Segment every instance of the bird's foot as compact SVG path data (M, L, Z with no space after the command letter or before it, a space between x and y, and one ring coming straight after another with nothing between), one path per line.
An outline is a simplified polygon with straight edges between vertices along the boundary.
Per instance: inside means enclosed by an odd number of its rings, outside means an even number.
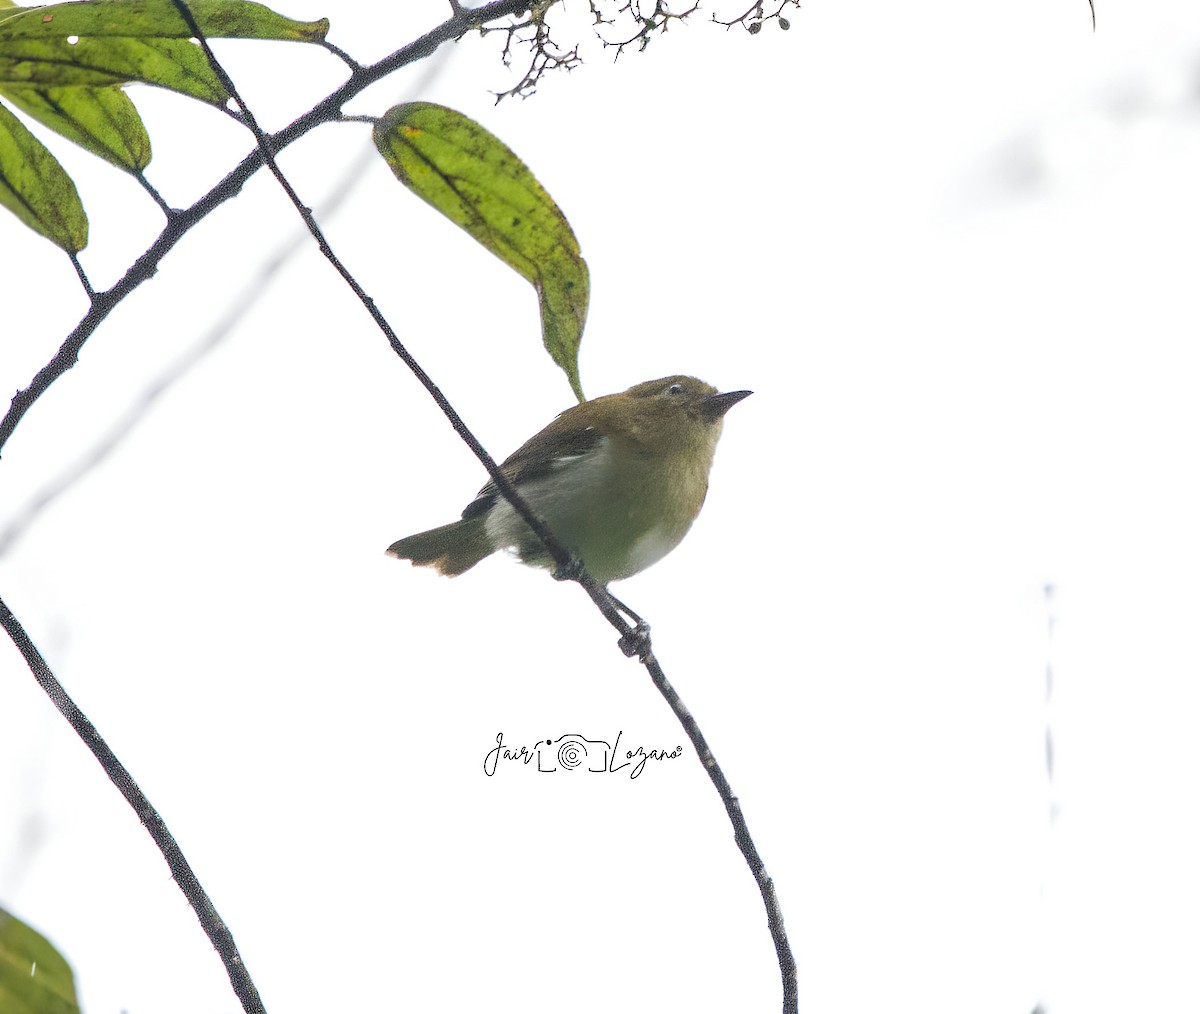
M621 637L618 642L619 647L627 657L637 656L644 661L651 652L650 626L639 618L631 632Z

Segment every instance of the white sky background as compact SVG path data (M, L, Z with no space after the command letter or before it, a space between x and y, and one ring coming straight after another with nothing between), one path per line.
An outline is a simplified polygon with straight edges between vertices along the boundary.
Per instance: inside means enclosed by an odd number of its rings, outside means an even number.
M653 624L657 652L732 781L783 903L806 1011L1008 1014L1196 1011L1200 840L1195 805L1200 550L1194 288L1200 132L1200 8L1177 0L1101 6L1095 36L1084 1L907 4L815 2L753 38L694 20L616 64L593 48L583 69L547 80L534 100L493 105L486 89L505 87L494 40L466 39L422 96L474 115L524 157L570 218L593 273L582 373L591 395L677 371L757 393L729 415L706 510L678 552L617 591ZM685 741L671 714L580 591L498 558L451 583L384 557L391 540L454 517L484 479L480 469L318 254L308 248L269 285L240 328L167 394L109 460L45 512L0 562L0 589L79 703L159 808L227 921L271 1012L366 1010L776 1011L778 978L761 904L717 797L693 755L626 777L481 769L497 731L517 745L567 733L663 748ZM144 832L9 647L0 658L0 901L47 933L73 962L88 1014L238 1011L224 973ZM412 197L375 161L328 229L333 244L489 448L501 457L571 402L568 386L540 349L534 294L523 281ZM298 222L272 180L264 174L187 238L87 344L78 366L32 409L3 454L0 523L86 448L164 368L194 346ZM22 388L85 310L66 258L8 218L2 221L3 383ZM174 205L198 197L249 148L237 126L183 98L137 89L156 149L149 175ZM135 185L66 144L53 145L78 176L93 228L84 263L98 286L110 285L162 223ZM281 127L341 80L336 60L303 47L231 42L217 48L265 126ZM366 62L440 22L444 4L277 4L292 17L332 17L331 40ZM325 126L281 159L305 201L317 205L369 138L365 125ZM1056 590L1053 793L1044 772L1047 582ZM380 113L428 72L419 64L355 101L352 111Z

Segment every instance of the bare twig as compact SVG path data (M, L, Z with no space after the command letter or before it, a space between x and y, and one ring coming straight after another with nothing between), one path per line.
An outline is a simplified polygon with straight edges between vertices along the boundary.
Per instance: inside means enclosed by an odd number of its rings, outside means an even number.
M800 0L779 0L778 5L772 13L765 13L765 5L763 0L758 0L741 15L728 21L723 21L712 15L712 21L727 28L739 25L751 34L758 34L766 21L777 19L781 29L786 30L790 29L790 22L785 18L781 16L783 10L790 6L800 9Z
M655 33L666 33L671 22L684 20L696 12L700 6L699 0L688 9L677 14L671 12L665 0L655 0L654 6L648 14L644 14L638 0L627 0L617 9L617 13L632 19L638 28L633 35L623 40L610 40L597 33L604 47L617 49L614 58L619 58L626 48L635 44L639 52L644 51ZM613 18L608 24L616 24ZM592 12L596 14L594 3Z
M42 688L79 737L91 751L132 808L164 857L174 879L196 914L206 934L218 953L227 971L234 990L247 1014L263 1014L264 1006L237 949L231 933L198 880L175 840L158 813L98 732L66 692L20 623L4 601L0 598L0 622L20 652Z
M556 577L578 581L609 622L622 634L619 643L626 654L637 654L684 728L719 795L734 828L734 838L757 883L767 911L768 926L777 954L783 987L783 1012L793 1014L798 1008L796 965L786 937L780 905L771 880L752 840L740 804L706 742L696 722L664 674L652 651L647 627L586 572L581 561L565 548L519 495L507 477L396 334L375 303L333 251L313 215L278 166L270 147L270 138L261 129L209 47L184 0L173 0L206 52L213 69L244 115L258 142L262 156L328 260L366 308L395 351L430 394L460 436L484 466L499 491L536 534L557 565ZM638 621L634 627L627 623L623 611Z
M655 684L684 728L725 807L734 829L734 838L759 888L766 910L769 930L775 946L782 982L784 1014L794 1014L798 1009L797 967L786 936L781 907L772 881L750 835L740 804L712 753L695 720L665 675L651 652L641 659Z
M505 36L500 58L506 67L512 67L514 48L529 48L530 62L515 85L506 90L494 93L497 103L508 97L528 98L533 94L544 75L555 70L571 70L580 63L578 44L569 50L559 47L552 38L546 16L549 4L534 4L526 20L505 25L483 26L478 30L483 34L499 33Z

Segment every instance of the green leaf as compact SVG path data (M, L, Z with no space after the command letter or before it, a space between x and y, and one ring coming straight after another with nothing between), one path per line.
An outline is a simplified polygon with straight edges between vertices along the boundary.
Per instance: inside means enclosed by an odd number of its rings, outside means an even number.
M8 8L0 18L0 87L31 86L41 89L66 86L94 87L138 81L166 88L220 106L229 99L199 46L190 41L191 32L171 0L93 0L87 3L69 3L30 8ZM239 0L191 0L189 7L208 38L247 38L320 43L328 30L328 21L300 22L288 19L258 4Z
M15 213L25 224L70 253L77 253L87 245L88 222L75 186L59 162L10 111L0 105L0 203Z
M157 85L218 106L223 105L229 97L200 48L186 39L143 39L118 37L78 38L75 43L62 39L30 39L0 40L0 87L23 86L53 87L58 86L104 86L138 81Z
M7 1014L79 1014L80 1009L77 1001L72 971L68 963L44 937L0 907L0 1010Z
M0 95L27 114L53 130L119 167L131 172L141 171L151 159L151 146L145 127L135 107L124 91L116 87L82 87L0 88Z
M375 124L375 144L399 180L532 283L539 297L544 344L554 361L563 369L578 399L584 401L578 370L578 353L589 301L589 276L576 239L564 215L522 161L497 138L467 116L448 108L423 101L394 106Z
M91 0L85 3L74 2L26 8L13 8L0 19L0 39L46 39L71 37L190 38L192 34L171 0ZM323 42L329 28L328 18L310 22L295 21L278 14L263 5L245 0L189 0L188 6L202 31L208 38L247 38L282 41Z

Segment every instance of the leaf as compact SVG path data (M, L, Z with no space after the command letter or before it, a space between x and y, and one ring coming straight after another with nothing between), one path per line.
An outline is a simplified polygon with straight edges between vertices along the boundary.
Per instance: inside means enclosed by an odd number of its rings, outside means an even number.
M0 39L0 87L23 86L104 86L138 81L163 87L221 107L229 97L200 48L186 39L169 38L144 40L136 38L111 37L91 38L79 37L75 43L62 39Z
M119 87L81 87L16 88L0 88L0 95L27 114L63 136L119 167L132 172L143 170L151 159L151 146L145 127L131 100Z
M87 3L68 3L29 8L7 8L0 16L0 87L104 86L138 81L167 88L215 105L222 105L229 99L199 46L190 41L191 32L171 0L93 0ZM189 6L202 31L210 38L245 38L308 42L322 42L329 28L328 20L301 22L288 19L259 4L240 0L190 0Z
M58 161L11 112L0 105L0 203L11 210L27 225L69 253L77 253L87 245L88 223L78 194L72 181Z
M148 164L152 153L145 127L131 101L117 86L143 81L222 107L229 97L172 0L99 0L34 7L15 7L10 0L0 0L0 95L44 125L127 171L138 172ZM75 251L87 244L87 222L73 185L53 156L6 110L0 107L0 201L24 221L65 249ZM322 42L329 27L328 21L298 22L248 0L190 0L189 7L207 37Z
M395 105L375 124L374 143L399 180L533 284L539 299L544 344L555 363L563 369L578 399L584 401L578 370L578 351L586 319L589 296L589 274L576 239L564 215L522 161L497 138L467 116L448 108L423 101Z
M0 907L0 1010L7 1014L79 1014L80 1009L77 1001L72 971L67 961L43 936Z
M73 2L26 8L14 8L0 18L0 40L21 38L38 39L79 37L190 38L192 34L172 0L91 0L85 3ZM250 0L189 0L188 6L201 30L209 38L250 38L264 40L311 42L323 42L329 28L328 18L310 22L294 21Z

